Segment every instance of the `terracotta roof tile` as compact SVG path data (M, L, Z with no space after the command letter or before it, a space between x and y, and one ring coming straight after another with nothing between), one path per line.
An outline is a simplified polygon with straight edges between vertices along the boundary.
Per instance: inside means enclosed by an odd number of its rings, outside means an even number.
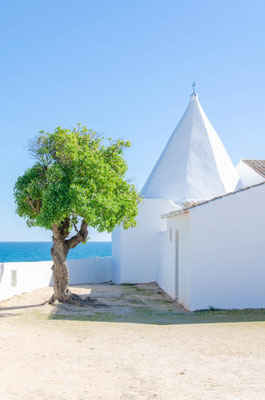
M265 178L265 160L240 160L249 166L251 168L257 173L263 177Z

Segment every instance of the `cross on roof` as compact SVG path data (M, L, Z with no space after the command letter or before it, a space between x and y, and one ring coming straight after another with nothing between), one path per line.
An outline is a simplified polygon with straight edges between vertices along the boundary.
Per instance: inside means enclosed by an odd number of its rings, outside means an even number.
M193 95L195 95L196 94L195 89L196 84L193 80L192 88L193 86Z

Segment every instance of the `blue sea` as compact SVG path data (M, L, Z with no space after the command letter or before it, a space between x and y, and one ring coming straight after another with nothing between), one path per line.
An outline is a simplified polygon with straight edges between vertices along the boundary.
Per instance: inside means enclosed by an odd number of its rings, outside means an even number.
M34 261L47 261L52 259L51 257L50 250L52 246L52 242L0 242L0 262L11 262ZM111 256L112 252L112 246L111 242L87 242L85 245L81 244L74 248L69 251L67 259L76 259L87 258L96 256L101 257Z

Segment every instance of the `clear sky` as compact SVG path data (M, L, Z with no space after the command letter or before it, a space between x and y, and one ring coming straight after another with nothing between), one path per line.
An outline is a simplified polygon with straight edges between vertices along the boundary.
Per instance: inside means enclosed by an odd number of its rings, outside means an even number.
M0 133L1 141L0 174L1 193L0 200L0 241L50 240L50 232L35 228L27 228L25 222L16 215L13 197L13 187L16 180L33 163L27 152L27 142L42 129L51 131L57 126L72 127L78 122L113 138L124 137L133 143L126 155L129 165L128 177L133 177L137 187L141 188L188 103L192 81L196 80L200 103L224 144L235 165L242 158L265 158L265 22L265 0L221 0L55 0L11 0L0 3L0 49L1 53L0 72ZM109 237L90 230L91 240L101 240Z

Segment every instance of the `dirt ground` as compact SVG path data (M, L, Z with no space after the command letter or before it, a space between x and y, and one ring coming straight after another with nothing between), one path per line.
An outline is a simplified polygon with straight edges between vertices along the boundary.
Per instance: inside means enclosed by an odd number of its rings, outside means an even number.
M228 399L253 400L265 399L265 310L223 311L215 311L188 313L163 293L156 284L142 285L116 285L107 284L75 286L71 290L82 295L89 295L97 301L89 306L80 308L71 306L59 305L55 306L41 305L51 296L52 288L45 288L21 295L0 303L0 400L84 400L88 399L117 400L149 400L154 399L173 400L224 400Z

